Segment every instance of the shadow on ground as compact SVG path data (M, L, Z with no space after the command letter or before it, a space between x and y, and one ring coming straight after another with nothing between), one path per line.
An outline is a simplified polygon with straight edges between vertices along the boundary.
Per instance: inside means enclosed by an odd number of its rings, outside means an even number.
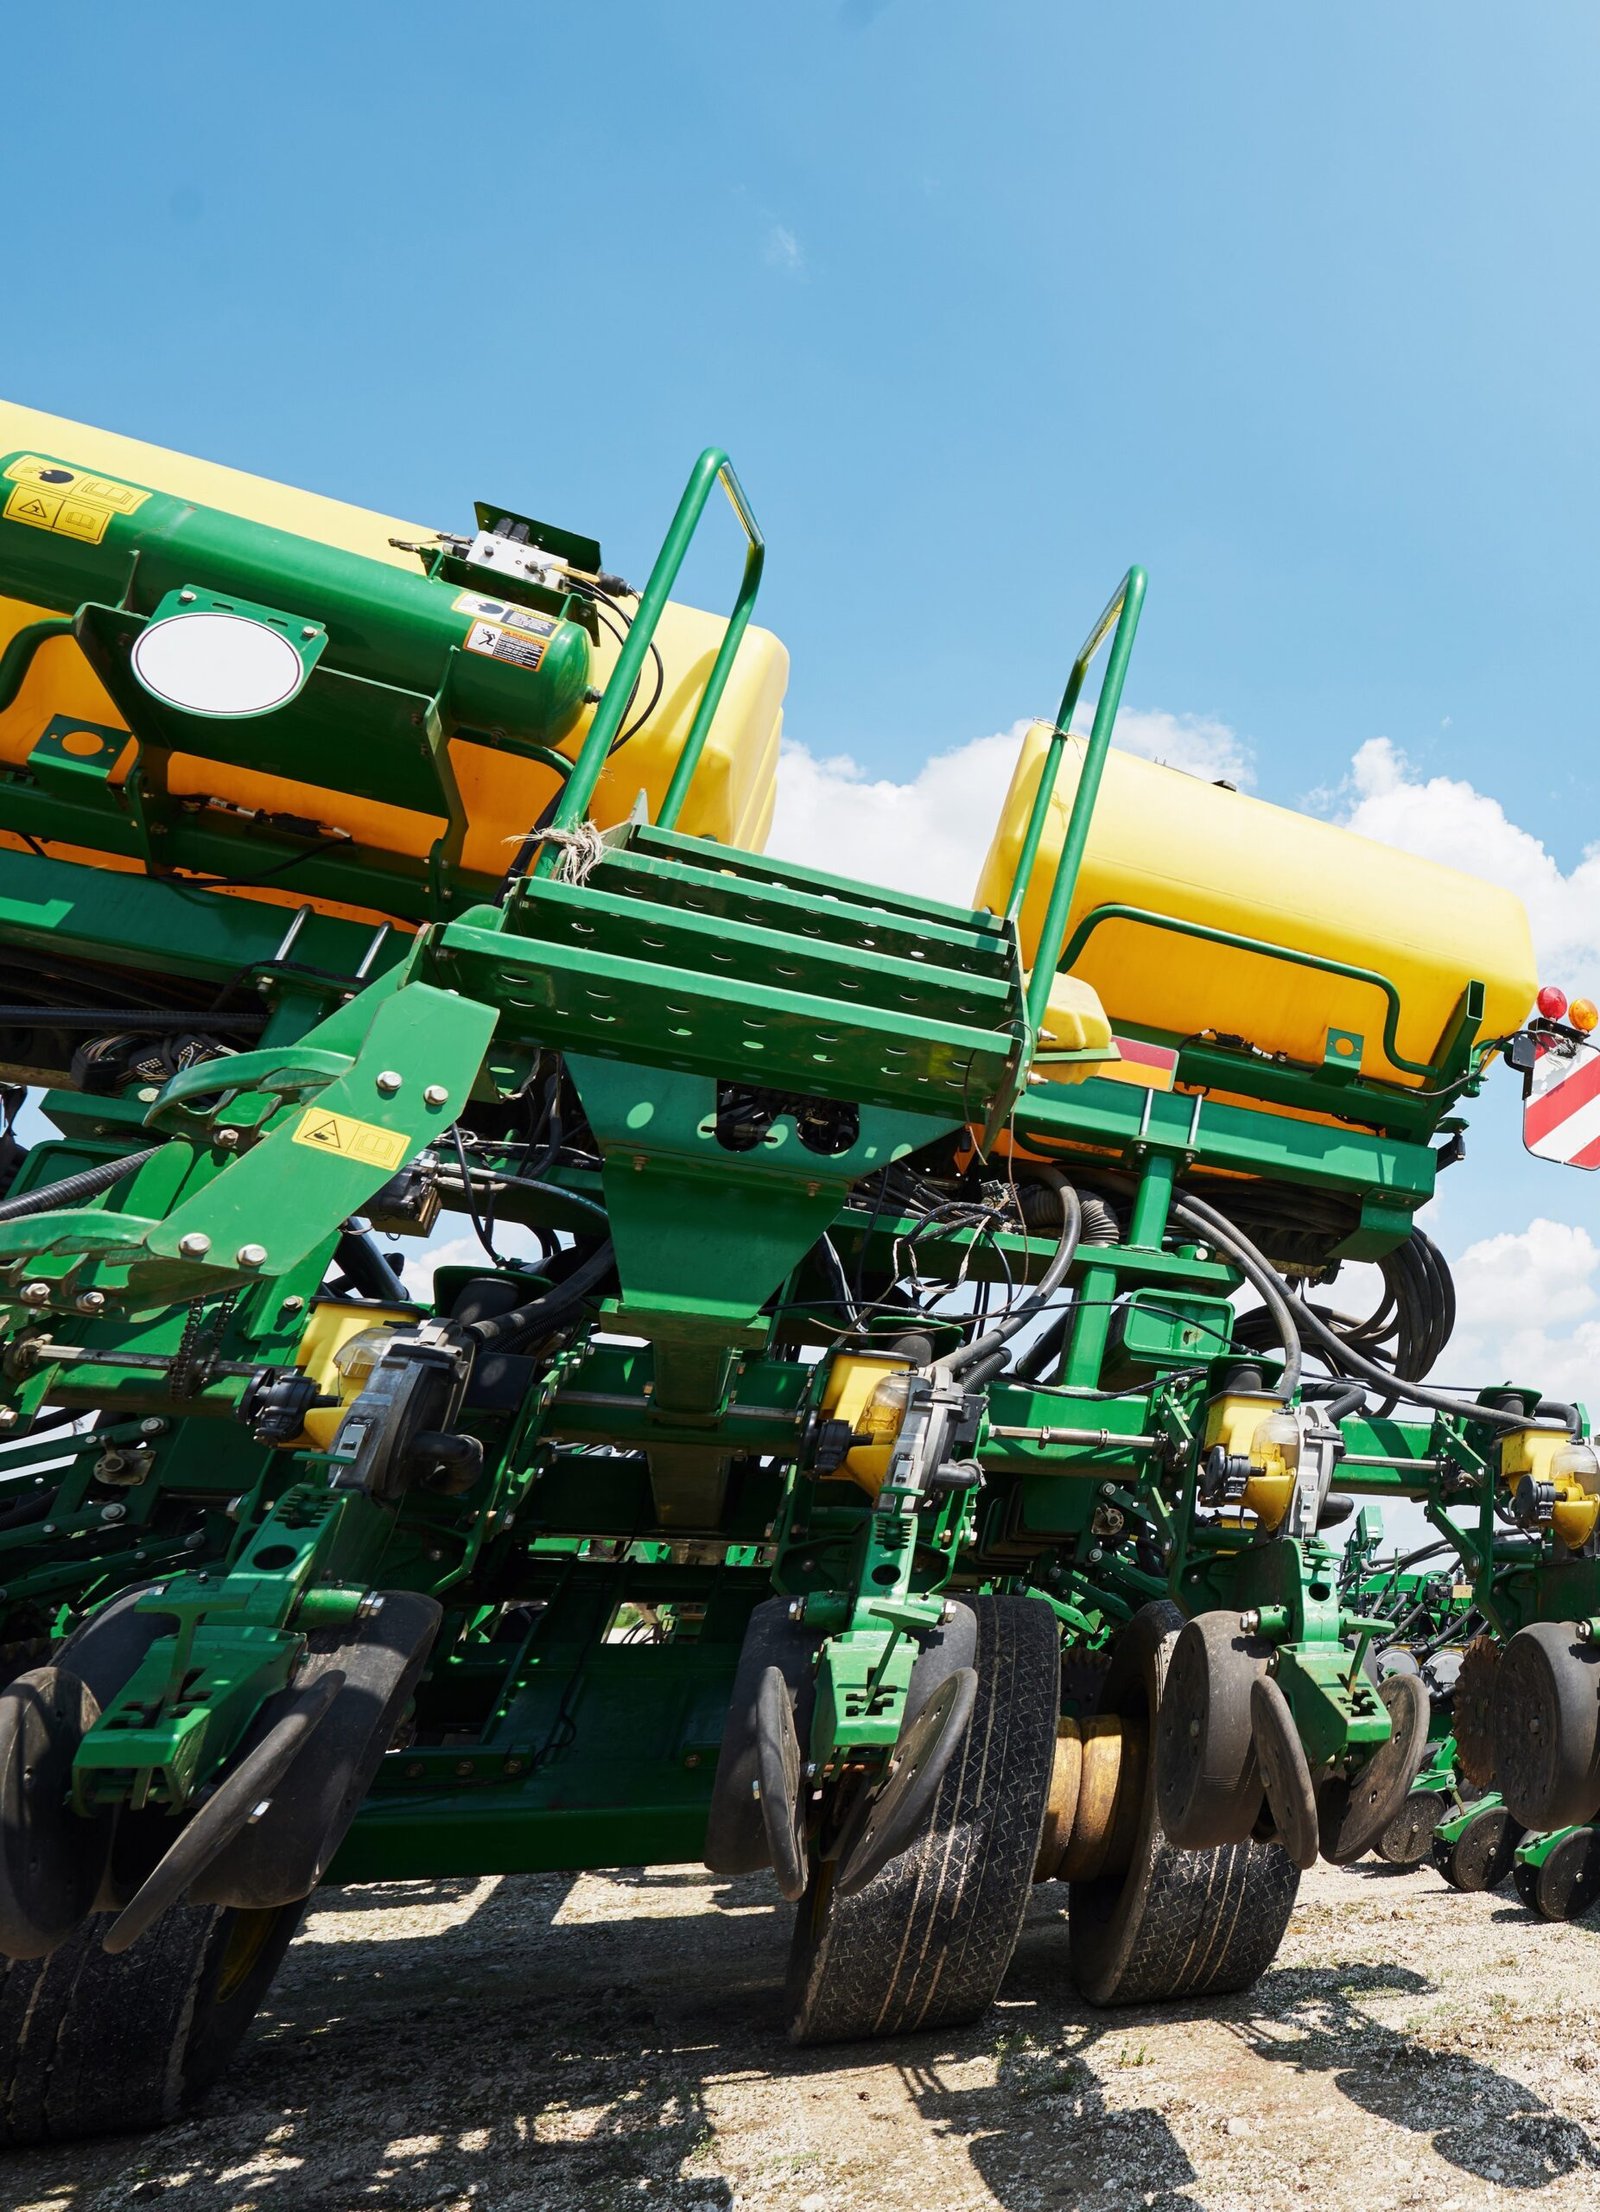
M252 2038L202 2117L161 2134L17 2154L1 2202L67 2212L245 2212L434 2212L480 2204L496 2212L637 2212L641 2206L731 2212L734 2184L721 2170L712 2103L718 2085L756 2084L777 2110L802 2114L825 2092L840 2150L821 2163L795 2158L792 2191L768 2179L758 2199L779 2212L814 2201L830 2211L847 2184L870 2203L885 2068L896 2069L932 2139L958 2140L971 2166L967 2200L1009 2212L1098 2212L1137 2203L1158 2212L1202 2212L1195 2167L1159 2109L1109 2098L1103 2083L1151 2027L1186 2018L1215 2023L1254 2059L1328 2078L1365 2113L1431 2141L1442 2157L1470 2174L1526 2191L1581 2168L1600 2169L1589 2134L1488 2064L1439 2054L1372 2016L1372 2000L1425 1994L1432 1985L1406 1969L1358 1966L1273 1971L1251 1994L1190 2007L1093 2014L1070 1992L1064 1916L1042 1897L1020 1946L1000 2010L971 2030L852 2049L795 2050L784 2041L778 2012L789 1917L763 1879L706 1890L697 1869L658 1869L610 1877L619 1896L609 1913L572 1915L566 1880L540 1877L329 1892L295 1947ZM406 1934L395 1904L443 1923Z

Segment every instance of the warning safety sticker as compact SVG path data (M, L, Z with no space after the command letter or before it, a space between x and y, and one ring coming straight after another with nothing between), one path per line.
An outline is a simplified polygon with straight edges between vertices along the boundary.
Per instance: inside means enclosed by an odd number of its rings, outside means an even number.
M452 602L453 610L485 618L492 622L543 637L553 637L558 626L558 618L471 591L463 591Z
M113 517L129 517L151 497L149 492L36 455L21 455L4 470L4 481L12 485L3 510L4 518L62 534L90 544L100 544Z
M314 1106L304 1113L292 1139L295 1143L341 1156L364 1165L393 1170L403 1164L411 1148L410 1140L402 1133Z
M488 656L532 671L539 669L546 650L546 641L484 620L473 623L464 642L466 651Z

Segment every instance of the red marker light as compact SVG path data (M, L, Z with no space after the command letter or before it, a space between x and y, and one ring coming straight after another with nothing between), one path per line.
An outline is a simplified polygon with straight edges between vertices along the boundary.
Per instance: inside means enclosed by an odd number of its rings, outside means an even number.
M1571 1001L1566 1018L1572 1027L1584 1033L1592 1032L1600 1022L1600 1007L1585 997Z
M1567 995L1557 986L1544 986L1538 991L1536 1003L1539 1014L1548 1020L1559 1021L1566 1015L1568 1007Z

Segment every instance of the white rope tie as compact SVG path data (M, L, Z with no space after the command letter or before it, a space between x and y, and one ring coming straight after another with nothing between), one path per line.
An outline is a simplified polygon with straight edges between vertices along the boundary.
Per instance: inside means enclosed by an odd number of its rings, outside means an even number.
M581 887L586 883L606 851L603 835L591 821L585 821L571 830L547 828L536 833L540 842L557 848L560 856L552 879Z

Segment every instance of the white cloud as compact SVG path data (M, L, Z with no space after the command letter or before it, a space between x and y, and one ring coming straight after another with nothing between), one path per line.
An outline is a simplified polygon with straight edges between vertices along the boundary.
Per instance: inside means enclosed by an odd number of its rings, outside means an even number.
M768 849L775 855L962 905L971 898L1028 723L1023 720L1004 733L982 737L933 757L908 783L870 777L849 757L819 758L802 745L786 740L780 761L776 815ZM1215 719L1159 712L1124 712L1117 721L1116 744L1129 751L1206 778L1246 784L1252 780L1251 755L1234 731Z
M805 271L805 254L795 231L782 224L773 222L768 228L762 256L768 266L797 276Z
M1547 1394L1560 1398L1600 1399L1600 1283L1600 1250L1585 1228L1540 1216L1523 1231L1503 1233L1471 1244L1453 1263L1459 1306L1458 1324L1446 1360L1450 1380L1535 1381Z
M1354 755L1341 821L1355 831L1504 885L1520 895L1528 909L1543 978L1579 991L1600 983L1600 843L1590 845L1568 875L1540 839L1510 820L1500 803L1464 781L1443 776L1418 777L1404 755L1385 737L1366 741Z

